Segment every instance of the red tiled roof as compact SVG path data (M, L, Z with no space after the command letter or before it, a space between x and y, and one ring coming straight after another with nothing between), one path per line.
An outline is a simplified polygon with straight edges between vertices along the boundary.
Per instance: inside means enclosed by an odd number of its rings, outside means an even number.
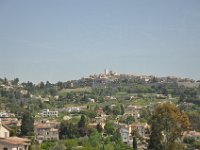
M37 124L36 126L35 124L35 128L40 129L50 129L52 127L48 124Z
M48 123L38 123L34 125L35 129L45 129L58 128L59 124L57 123L52 122Z
M1 139L0 138L0 142L6 143L8 144L19 145L17 144L26 145L30 145L30 140L25 138L13 137L7 137L9 138Z
M103 113L104 112L102 108L100 108L95 111L98 113Z

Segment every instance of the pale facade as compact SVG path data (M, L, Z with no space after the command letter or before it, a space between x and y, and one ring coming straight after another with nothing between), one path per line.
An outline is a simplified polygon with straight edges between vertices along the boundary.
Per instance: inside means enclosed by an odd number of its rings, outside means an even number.
M31 143L31 141L27 139L23 138L15 137L10 137L8 138L0 139L0 150L28 150L29 147Z
M120 128L120 132L122 139L123 142L129 145L131 145L133 141L131 134L132 129L130 125L129 126L125 126Z
M42 112L42 116L45 117L58 117L58 111L51 111L48 109L44 109Z
M5 127L3 127L5 126L1 124L1 121L0 124L0 138L7 138L11 135L10 134L9 130Z
M34 130L35 134L35 139L38 143L42 143L42 141L47 140L59 140L59 131L56 127L55 129L56 124L54 125L49 123L43 124L41 123L36 125Z

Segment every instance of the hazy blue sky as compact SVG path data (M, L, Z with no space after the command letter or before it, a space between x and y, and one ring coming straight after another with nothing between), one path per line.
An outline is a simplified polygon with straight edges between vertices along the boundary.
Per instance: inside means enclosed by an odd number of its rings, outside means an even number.
M173 75L181 77L188 77L200 80L200 0L108 0L65 0L61 1L57 0L36 0L32 1L22 0L14 1L0 0L0 77L11 79L15 77L19 77L20 81L30 81L34 82L43 81L51 81L49 82L63 81L80 78L91 74L103 72L104 67L120 73L132 73L162 76Z

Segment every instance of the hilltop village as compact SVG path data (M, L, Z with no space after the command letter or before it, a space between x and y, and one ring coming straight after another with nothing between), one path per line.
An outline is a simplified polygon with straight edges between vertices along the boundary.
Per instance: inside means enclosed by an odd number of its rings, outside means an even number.
M11 80L5 78L0 80L0 149L5 150L11 150L15 149L26 150L30 149L35 150L98 150L103 149L107 150L158 149L170 148L175 149L200 149L200 82L192 79L173 77L160 77L143 75L121 74L111 71L105 70L104 73L97 74L82 78L78 80L73 80L65 82L58 82L53 84L48 81L35 84L31 82L21 83L18 78ZM173 137L172 141L169 139Z

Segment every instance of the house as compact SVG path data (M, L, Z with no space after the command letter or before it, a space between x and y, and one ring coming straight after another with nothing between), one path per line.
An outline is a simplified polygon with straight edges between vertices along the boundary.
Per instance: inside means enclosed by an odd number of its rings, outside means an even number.
M51 111L48 109L43 109L42 114L43 117L58 117L58 111Z
M29 146L31 145L31 141L29 139L16 137L9 137L7 138L0 138L0 150L28 150Z
M106 117L103 115L104 116L95 117L96 123L96 124L100 124L104 130L105 123L106 121Z
M96 110L97 116L101 116L99 117L104 116L105 116L105 114L103 110L103 108L100 108Z
M132 126L132 130L135 129L137 130L139 135L144 138L146 134L146 129L150 127L146 124L137 123L133 123Z
M6 112L2 111L1 113L0 111L0 117L5 118L3 117L8 117L8 114Z
M79 107L71 107L67 108L68 112L69 113L80 112L81 110L81 108Z
M21 90L20 93L24 96L28 95L28 91L26 90Z
M125 126L121 126L120 131L120 132L122 139L123 142L129 145L131 145L133 141L133 139L131 134L132 130L131 125L123 125Z
M200 141L200 132L192 131L187 131L183 133L183 138L186 137L194 137L196 141L197 140Z
M140 106L133 105L129 105L127 108L128 111L133 111L142 109L142 107Z
M1 124L2 124L7 127L12 127L13 125L17 126L19 124L19 120L18 120L16 116L15 118L15 114L6 112L2 111L4 112L0 112Z
M39 123L35 124L34 131L35 135L35 139L38 143L42 143L43 140L59 140L59 132L58 128L59 126L57 122L47 122L43 123Z
M0 121L0 138L6 138L10 136L10 132L8 128L1 123L1 119Z
M4 125L1 123L1 119L0 121L0 150L28 150L29 147L31 143L32 142L28 139L16 137L10 137L10 132L8 128Z
M59 98L59 96L57 95L53 97L55 98L53 99L58 100Z
M40 95L39 99L40 99L42 103L47 102L49 102L49 98L48 97L42 98Z
M136 121L139 117L140 119L140 113L138 111L134 111L132 112L126 111L123 116L125 117L129 116L133 116Z
M106 96L105 95L104 100L117 100L116 97L110 96Z
M70 107L55 109L59 112L63 112L72 113L76 113L81 111L87 109L87 106L74 106Z
M147 139L147 133L146 131L148 127L149 129L149 125L145 124L138 123L134 123L130 125L122 124L120 126L120 132L122 139L123 142L129 145L131 145L133 141L131 133L133 130L137 130L137 131L140 136L141 137L145 139Z
M139 111L141 108L142 107L131 105L129 105L125 111L124 116L133 116L135 119L136 121L139 117L140 119L140 115Z
M15 117L15 114L13 113L9 113L5 111L1 111L0 113L0 117L4 119L5 118L12 117L10 118Z
M12 126L19 126L17 127L21 126L21 122L16 118L3 118L2 120L2 124L7 127L12 128Z
M88 97L88 102L90 102L94 103L95 101L95 99L89 98Z

